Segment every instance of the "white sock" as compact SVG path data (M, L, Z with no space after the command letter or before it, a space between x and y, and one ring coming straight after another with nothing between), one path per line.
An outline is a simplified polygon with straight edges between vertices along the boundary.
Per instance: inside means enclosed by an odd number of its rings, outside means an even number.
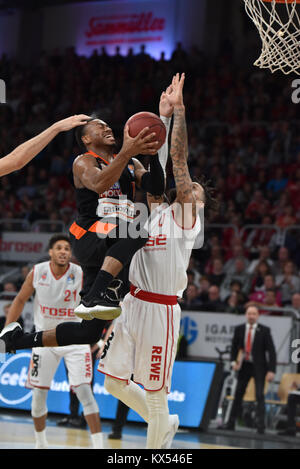
M147 449L160 449L163 443L169 428L169 413L166 390L164 389L158 391L150 392L146 391L146 400L148 407L149 416L148 420L147 439Z
M39 432L35 431L36 449L43 449L48 448L48 444L46 436L46 429L43 429L45 430Z
M92 442L94 450L95 449L103 449L103 436L102 432L97 433L91 434Z

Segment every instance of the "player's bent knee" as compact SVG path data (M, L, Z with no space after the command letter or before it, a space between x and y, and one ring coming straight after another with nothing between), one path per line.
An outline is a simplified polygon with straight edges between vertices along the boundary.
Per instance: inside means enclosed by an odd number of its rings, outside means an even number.
M33 418L39 418L47 414L48 411L46 403L47 399L48 391L49 390L45 389L34 388L33 393L31 409L31 414Z
M106 375L105 377L104 386L107 392L108 392L115 397L119 395L119 390L124 386L126 386L126 382L122 381L116 379Z
M84 415L88 415L92 414L99 413L99 409L96 401L92 391L91 385L87 384L82 384L73 389L74 390L78 399L82 405L83 409L83 413Z

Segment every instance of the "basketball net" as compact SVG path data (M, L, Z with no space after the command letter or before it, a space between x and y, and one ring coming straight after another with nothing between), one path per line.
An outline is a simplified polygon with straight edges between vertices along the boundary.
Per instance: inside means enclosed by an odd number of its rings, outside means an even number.
M285 74L293 73L300 74L300 18L299 13L300 5L296 5L298 0L264 0L244 0L247 14L251 18L258 30L262 41L262 49L260 57L254 63L257 67L270 69L272 73L279 70Z

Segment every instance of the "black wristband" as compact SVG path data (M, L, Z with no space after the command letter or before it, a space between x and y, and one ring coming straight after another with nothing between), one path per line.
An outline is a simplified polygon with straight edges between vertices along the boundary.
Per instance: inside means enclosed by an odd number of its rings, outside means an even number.
M141 188L147 192L153 195L162 195L165 189L164 172L159 160L158 155L153 155L150 160L150 170L143 174L141 181Z

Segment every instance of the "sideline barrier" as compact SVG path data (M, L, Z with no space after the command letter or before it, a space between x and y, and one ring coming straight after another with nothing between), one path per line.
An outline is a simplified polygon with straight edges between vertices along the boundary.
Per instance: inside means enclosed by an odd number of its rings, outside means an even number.
M179 414L180 426L200 428L204 430L208 426L212 410L215 405L215 393L209 392L219 384L221 370L219 364L213 361L198 361L175 361L173 374L171 391L168 395L168 402L171 414ZM18 351L15 355L7 355L7 359L0 367L0 407L10 409L31 410L32 390L26 387L28 368L31 356L31 350ZM69 386L63 361L61 361L51 384L51 388L48 394L47 405L49 412L69 414ZM95 376L93 390L99 409L101 418L114 420L118 401L104 389L104 374L94 370ZM128 421L144 422L134 411L130 410L128 417Z

